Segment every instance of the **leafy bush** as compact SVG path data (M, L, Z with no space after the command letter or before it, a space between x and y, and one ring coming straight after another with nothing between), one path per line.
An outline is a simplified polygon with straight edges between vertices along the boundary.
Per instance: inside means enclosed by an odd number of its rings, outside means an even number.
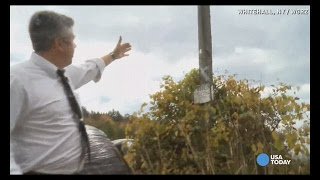
M103 131L107 136L110 140L120 139L125 138L125 129L126 123L124 122L116 122L109 116L105 114L95 113L93 112L86 117L84 117L84 122L85 124L93 126Z
M214 99L211 103L204 105L193 104L193 93L199 83L199 70L193 69L180 82L174 82L170 76L163 77L163 82L161 91L151 95L150 109L147 113L142 110L147 104L143 104L140 111L135 113L131 116L126 129L126 138L133 138L134 142L125 158L135 174L295 174L299 173L304 174L310 174L308 145L310 128L307 120L301 127L295 129L294 124L307 118L306 113L310 111L310 105L305 103L296 103L297 98L286 94L292 87L282 83L277 87L273 86L273 93L266 97L261 97L264 86L251 87L248 80L235 80L233 76L222 75L213 77ZM293 160L289 166L279 166L269 165L261 168L256 162L256 156L262 152L269 154L280 154L285 158Z

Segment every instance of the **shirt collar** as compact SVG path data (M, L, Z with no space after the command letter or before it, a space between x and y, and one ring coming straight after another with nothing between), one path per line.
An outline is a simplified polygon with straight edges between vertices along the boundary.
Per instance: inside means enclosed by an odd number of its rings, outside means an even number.
M58 78L57 73L56 73L58 69L58 67L57 67L49 61L44 58L36 53L34 52L33 52L30 59L33 63L39 67L44 71L51 77L56 78Z

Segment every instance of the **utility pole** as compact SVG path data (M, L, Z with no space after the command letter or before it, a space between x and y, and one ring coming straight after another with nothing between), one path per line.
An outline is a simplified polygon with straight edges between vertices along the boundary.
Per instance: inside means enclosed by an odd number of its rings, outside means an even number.
M211 34L210 11L210 6L198 6L198 28L199 50L199 66L200 84L197 88L194 93L194 104L201 104L201 106L205 106L209 104L213 100L212 77L212 39ZM206 149L206 159L205 163L207 168L205 173L215 174L214 159L213 153L211 148L212 140L210 137L210 128L209 117L204 118L206 136L205 134L206 141L205 139ZM210 114L209 111L206 113Z
M210 11L210 6L198 6L198 28L199 50L199 67L200 81L200 85L199 85L194 93L194 100L196 104L201 104L210 102L213 98L212 93L212 39L211 34Z
M212 84L212 41L211 32L210 11L210 7L208 6L198 6L198 29L199 49L199 58L200 78L200 84Z

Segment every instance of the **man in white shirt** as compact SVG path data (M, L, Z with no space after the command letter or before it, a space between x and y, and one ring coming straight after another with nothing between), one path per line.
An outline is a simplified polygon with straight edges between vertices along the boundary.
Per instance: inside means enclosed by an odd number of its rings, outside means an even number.
M125 53L131 50L131 45L128 43L121 44L122 38L120 37L117 45L112 52L100 58L90 59L80 66L71 65L74 52L76 46L73 41L75 37L73 30L74 21L69 17L50 11L38 11L31 18L29 26L29 32L34 51L29 60L14 66L10 70L10 174L52 174L73 174L79 172L83 167L84 159L81 155L81 136L76 119L65 89L56 70L65 71L66 78L72 91L79 88L92 80L97 83L100 79L104 68L113 61L129 55ZM80 103L78 98L75 94L77 103Z

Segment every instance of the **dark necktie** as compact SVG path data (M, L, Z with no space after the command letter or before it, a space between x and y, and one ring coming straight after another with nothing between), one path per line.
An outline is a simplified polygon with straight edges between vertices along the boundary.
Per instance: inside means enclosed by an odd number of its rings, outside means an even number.
M86 132L85 127L82 121L79 120L82 118L82 115L80 107L78 103L68 82L68 78L64 76L65 69L58 69L57 72L58 75L61 79L61 81L63 85L65 93L67 96L69 103L74 114L75 118L77 121L79 130L81 134L81 144L82 148L81 159L83 159L84 158L86 149L87 149L89 162L91 161L91 157L90 153L91 151L87 133Z

